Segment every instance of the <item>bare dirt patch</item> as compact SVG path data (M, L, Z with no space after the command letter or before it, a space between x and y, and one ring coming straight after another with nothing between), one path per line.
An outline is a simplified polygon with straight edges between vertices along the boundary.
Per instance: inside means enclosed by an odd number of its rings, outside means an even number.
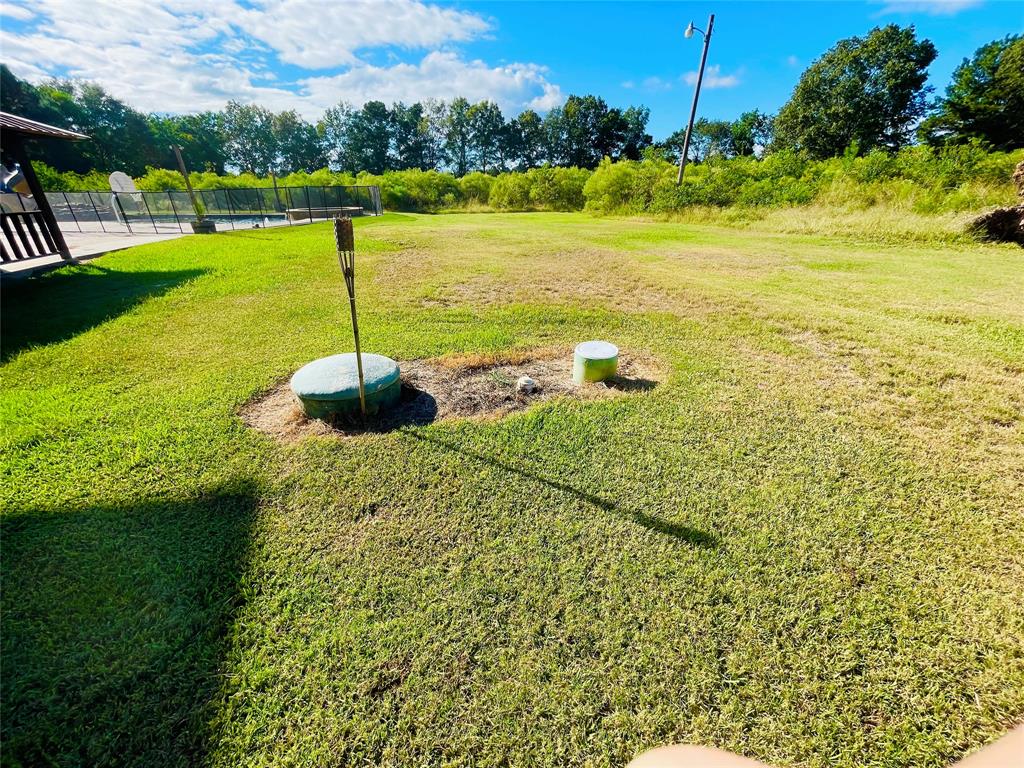
M441 286L419 301L422 306L489 306L528 303L583 305L633 313L650 312L678 313L685 303L644 278L625 269L618 255L598 250L547 253L533 258L511 258L499 269L483 274L469 275ZM572 264L572 279L566 279L566 264Z
M557 398L584 400L607 398L651 390L665 379L665 369L656 360L640 355L620 353L619 374L605 383L578 385L572 381L572 351L564 349L512 352L502 355L454 355L431 359L400 362L402 377L402 398L398 405L367 424L335 422L330 423L305 417L286 380L246 404L239 413L245 425L289 443L314 435L344 437L370 433L385 433L404 426L422 426L439 421L458 418L495 418L526 409L537 403ZM517 381L527 375L537 383L537 390L531 393L517 392Z

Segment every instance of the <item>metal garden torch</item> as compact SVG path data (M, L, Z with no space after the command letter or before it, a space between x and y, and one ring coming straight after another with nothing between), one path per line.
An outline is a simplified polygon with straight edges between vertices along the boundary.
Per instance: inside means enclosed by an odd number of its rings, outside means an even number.
M353 226L352 219L348 217L339 217L334 219L334 230L338 257L349 298L356 357L358 378L360 407L362 417L365 423L366 415L365 388L356 307L354 275L354 265L355 255Z

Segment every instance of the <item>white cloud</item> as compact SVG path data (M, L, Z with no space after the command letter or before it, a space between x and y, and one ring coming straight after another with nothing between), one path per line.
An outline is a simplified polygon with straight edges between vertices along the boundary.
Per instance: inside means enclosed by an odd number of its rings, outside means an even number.
M644 79L641 84L642 89L649 91L664 91L671 90L673 86L673 83L656 76L652 76Z
M522 94L540 89L541 93L528 101L528 107L545 110L563 101L559 88L547 82L544 68L531 64L515 63L491 68L481 60L465 61L453 52L431 52L417 64L403 63L388 67L356 66L339 75L307 78L299 82L312 103L328 106L341 100L358 104L374 99L389 103L397 101L414 102L428 97L446 99L463 96L472 102L487 99L495 101L504 109L513 110L522 104Z
M564 103L565 98L558 85L543 80L538 83L542 89L542 93L532 99L526 104L527 108L537 111L547 111Z
M0 18L7 19L12 19L22 21L30 19L35 15L31 9L21 5L4 2L0 4Z
M525 107L545 110L563 101L559 87L548 81L545 67L530 63L511 63L493 67L480 60L466 60L449 46L487 34L492 25L480 15L410 0L328 2L323 0L258 0L245 6L235 0L87 0L37 0L33 7L38 16L12 31L7 24L0 31L2 56L16 74L36 81L55 75L91 80L142 111L187 112L221 108L227 101L257 102L275 110L296 109L311 120L341 99L358 105L369 99L413 101L462 95L473 100L491 98L513 113ZM395 49L434 49L414 64L392 57ZM384 49L389 66L373 66L359 57L363 50ZM277 73L280 62L286 64L287 79Z
M628 80L621 83L621 87L625 89L634 89L636 86L635 82L631 80Z
M952 16L962 11L982 5L983 0L882 0L883 6L876 15L901 14L913 14L917 13L935 16Z
M799 58L794 55L789 55L786 60L787 65L791 67L795 67L799 66L800 62Z
M706 68L702 84L703 88L713 89L724 88L730 88L738 86L740 82L739 72L727 75L722 75L720 65L713 65ZM698 71L692 71L684 74L681 79L687 84L692 86L696 85L698 75Z
M345 0L341 3L322 0L261 0L255 8L243 10L233 21L247 34L270 45L283 61L311 70L355 63L357 50L387 45L395 45L414 48L427 48L450 42L463 42L479 37L490 30L490 23L476 14L425 4L416 0L390 0L386 2L371 0Z

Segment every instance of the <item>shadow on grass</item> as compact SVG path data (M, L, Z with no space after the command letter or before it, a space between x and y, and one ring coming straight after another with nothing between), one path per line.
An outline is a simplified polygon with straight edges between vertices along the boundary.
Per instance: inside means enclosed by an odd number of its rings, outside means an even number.
M548 486L574 496L584 502L609 512L628 517L650 530L667 535L691 545L710 548L718 547L718 539L715 535L691 527L670 522L644 512L626 507L596 494L586 491L564 482L550 479L534 471L520 467L490 455L470 450L459 444L413 431L406 431L407 435L421 441L430 443L469 458Z
M605 384L611 389L616 389L625 392L644 392L651 391L661 383L655 380L641 377L629 377L617 375L606 380Z
M5 360L26 348L66 340L132 309L147 299L162 294L207 272L202 269L163 271L119 271L95 265L82 265L53 271L40 276L21 280L5 279L0 286L0 323L2 327L2 348L0 359Z
M337 415L330 423L333 428L347 435L364 434L385 434L408 427L426 426L438 420L439 410L437 399L430 392L407 381L402 381L400 401L382 413L369 417L365 424L357 414L347 416ZM615 376L605 382L606 387L628 393L652 391L660 382L650 379L635 377ZM507 409L508 398L502 393L491 409L484 407L477 413L461 414L452 414L450 418L464 418L496 412L503 415L524 410L535 403L528 400L521 402L521 408ZM481 398L476 402L477 406L486 401L487 393L481 393Z
M263 235L262 233L272 229L280 229L287 230L288 226L281 226L277 227L257 228L246 230L228 230L216 233L217 236L232 238L242 238L248 240L255 240L274 241L275 238Z
M142 504L14 512L2 522L3 627L2 732L5 765L192 765L201 762L208 745L209 705L217 690L225 633L240 604L238 583L243 573L256 501L250 488L221 489L191 500L148 501Z
M401 396L399 402L381 413L368 417L365 425L358 414L347 416L336 416L330 424L336 429L350 435L361 434L384 434L407 427L426 426L437 420L438 410L437 401L433 395L406 382L401 383Z

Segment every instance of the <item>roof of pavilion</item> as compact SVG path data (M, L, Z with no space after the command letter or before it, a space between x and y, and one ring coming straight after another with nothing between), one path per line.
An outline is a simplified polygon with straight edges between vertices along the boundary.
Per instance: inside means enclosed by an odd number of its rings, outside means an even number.
M0 130L7 132L28 136L72 140L90 139L87 135L47 124L4 112L0 112Z

